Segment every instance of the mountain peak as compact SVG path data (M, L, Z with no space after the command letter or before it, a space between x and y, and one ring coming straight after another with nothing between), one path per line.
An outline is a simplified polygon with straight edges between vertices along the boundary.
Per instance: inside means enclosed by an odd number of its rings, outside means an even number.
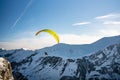
M66 80L70 79L75 80L92 80L96 79L99 80L103 80L112 79L110 80L120 79L120 40L120 36L110 37L103 38L96 42L92 44L84 45L70 45L62 43L54 45L54 46L41 49L33 51L29 50L25 50L22 48L23 49L9 50L2 51L1 50L0 55L7 58L11 62L15 76L20 78L20 80L25 78L26 79L31 80L35 79L36 80Z

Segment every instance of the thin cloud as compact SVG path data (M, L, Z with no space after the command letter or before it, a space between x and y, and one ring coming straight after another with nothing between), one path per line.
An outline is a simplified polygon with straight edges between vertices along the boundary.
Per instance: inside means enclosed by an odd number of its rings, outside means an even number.
M120 18L120 14L119 13L115 13L113 14L109 14L101 16L94 17L96 18L94 19L102 20L106 20L106 19L110 20L113 19Z
M105 36L111 36L120 35L119 31L115 29L106 29L108 30L104 29L100 29L102 30L99 30L99 34Z
M78 23L74 23L73 26L78 26L83 25L90 24L90 22L80 22Z
M95 19L107 19L112 17L116 17L115 16L114 14L109 14L107 15L106 15L95 17Z
M60 34L61 41L62 43L73 44L88 44L92 43L101 38L100 36L92 36L84 34L79 35L73 34L62 34L61 36Z
M33 2L33 0L30 0L23 11L13 24L11 28L14 28L22 17L26 12L27 10Z
M120 25L120 21L107 21L102 24L114 25Z
M98 21L96 22L100 22L104 25L113 25L111 26L116 25L120 25L120 13L115 13L117 14L109 14L101 16L96 17L94 18Z

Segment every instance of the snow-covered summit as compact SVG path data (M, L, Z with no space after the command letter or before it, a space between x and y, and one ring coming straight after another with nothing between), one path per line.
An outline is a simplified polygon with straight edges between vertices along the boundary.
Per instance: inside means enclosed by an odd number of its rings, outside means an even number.
M61 43L55 45L51 47L47 47L40 49L34 50L36 51L28 50L23 48L19 49L9 50L6 51L6 55L8 53L19 51L17 52L22 51L22 53L25 53L27 54L21 54L20 52L21 57L23 55L29 55L33 53L34 52L39 53L39 56L45 56L45 52L46 53L50 56L57 56L65 58L79 58L85 56L89 54L105 48L106 47L113 44L120 43L120 34L119 36L109 37L105 37L91 44L79 45L73 45ZM0 49L0 51L5 51L2 49ZM26 53L27 51L29 54Z
M28 56L29 51L18 51L15 53L7 57L11 62L13 69L14 76L18 77L20 78L17 80L34 80L32 79L39 80L75 80L95 80L93 79L101 80L105 80L109 79L114 80L119 80L120 78L120 44L113 44L115 45L111 45L102 50L100 50L88 56L83 57L81 58L71 59L67 59L57 56L49 56L51 55L40 56L40 53L34 52L34 50L32 54L31 52ZM23 54L23 53L27 55L27 56L21 54ZM18 55L20 54L23 56ZM22 77L19 77L20 75Z
M119 36L109 37L105 37L91 44L79 45L75 45L65 44L63 43L57 44L51 47L44 48L42 49L36 50L37 52L42 54L43 52L43 55L45 51L46 52L50 55L53 56L51 55L56 56L58 56L66 58L79 58L85 56L89 54L105 48L106 47L110 45L120 43L120 34Z
M12 50L2 50L0 51L0 55L6 58L11 62L13 69L14 76L19 77L18 79L21 80L45 80L88 80L105 80L109 79L114 80L119 80L120 78L120 36L114 36L116 37L111 37L103 38L98 41L95 42L95 43L83 45L70 45L61 43L53 46L51 47L47 47L42 49L34 50L36 51L20 49Z

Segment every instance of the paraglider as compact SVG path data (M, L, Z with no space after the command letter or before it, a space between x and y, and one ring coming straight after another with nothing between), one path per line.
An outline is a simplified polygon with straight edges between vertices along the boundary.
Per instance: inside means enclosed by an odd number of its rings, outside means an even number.
M36 34L36 36L42 32L46 32L53 36L57 42L58 44L60 40L59 37L56 32L50 29L42 29L44 30L39 30Z

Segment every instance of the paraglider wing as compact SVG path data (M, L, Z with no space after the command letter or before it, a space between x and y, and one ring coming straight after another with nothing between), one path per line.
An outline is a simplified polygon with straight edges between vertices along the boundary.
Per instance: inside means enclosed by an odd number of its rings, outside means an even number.
M50 34L51 35L56 39L57 43L59 43L59 37L55 31L48 29L44 29L39 31L36 33L36 36L42 32L46 32Z

